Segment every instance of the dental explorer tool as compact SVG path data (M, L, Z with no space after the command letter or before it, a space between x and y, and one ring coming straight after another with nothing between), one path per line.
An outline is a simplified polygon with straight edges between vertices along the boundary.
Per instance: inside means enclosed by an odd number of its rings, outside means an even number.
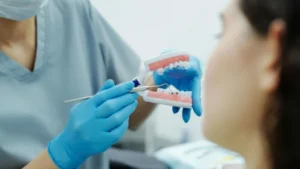
M145 91L152 88L157 88L165 86L169 86L168 85L167 83L163 83L165 84L150 86L142 86L133 88L130 92L131 93L135 93ZM70 103L79 101L83 101L91 98L94 96L86 96L84 97L79 98L63 101L66 103Z

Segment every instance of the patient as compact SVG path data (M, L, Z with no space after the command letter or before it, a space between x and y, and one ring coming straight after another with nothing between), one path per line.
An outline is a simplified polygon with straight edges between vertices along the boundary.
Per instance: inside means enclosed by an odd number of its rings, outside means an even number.
M218 46L210 59L204 79L204 93L203 97L204 117L204 133L207 138L231 150L238 152L245 158L247 169L291 169L300 168L300 150L299 146L300 142L300 25L300 0L232 0L222 15L223 29Z

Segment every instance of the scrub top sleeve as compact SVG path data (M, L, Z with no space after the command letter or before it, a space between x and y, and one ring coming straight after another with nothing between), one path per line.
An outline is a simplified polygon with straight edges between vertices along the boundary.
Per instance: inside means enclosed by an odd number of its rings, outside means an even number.
M139 56L128 46L120 36L101 15L97 9L88 1L89 4L91 24L92 24L95 37L99 43L99 47L101 51L106 68L107 72L107 77L114 80L116 84L131 80L138 75L141 68L141 60Z

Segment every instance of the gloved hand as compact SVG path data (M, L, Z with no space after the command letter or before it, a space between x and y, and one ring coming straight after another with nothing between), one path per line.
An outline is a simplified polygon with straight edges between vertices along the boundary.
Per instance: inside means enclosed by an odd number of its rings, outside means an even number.
M178 67L176 68L170 69L168 68L165 70L163 75L159 75L155 70L153 73L154 82L158 85L166 83L175 87L179 90L184 91L192 91L193 109L196 115L201 116L201 112L202 112L200 95L201 89L201 81L202 73L199 60L196 57L192 56L190 58L190 67L187 69ZM183 119L186 123L190 120L191 109L187 108L183 108L182 115ZM174 107L172 108L174 113L178 113L180 109L179 107ZM171 51L166 51L168 52L163 52L166 53Z
M105 152L109 148L119 140L124 134L128 128L129 116L133 113L137 106L137 101L138 95L135 93L128 93L133 89L134 85L133 82L128 82L115 86L113 81L109 80L104 85L100 91L92 98L74 106L71 110L70 118L64 131L50 142L48 146L48 152L54 163L61 169L74 169L78 167L90 156Z

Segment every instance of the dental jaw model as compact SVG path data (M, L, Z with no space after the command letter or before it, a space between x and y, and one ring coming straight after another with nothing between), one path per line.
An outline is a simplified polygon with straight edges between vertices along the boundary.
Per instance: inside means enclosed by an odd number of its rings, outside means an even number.
M192 107L192 92L188 91L179 91L174 87L167 84L163 84L152 86L144 86L144 80L148 73L153 71L157 71L158 75L163 75L166 69L174 69L178 68L183 69L189 69L189 54L181 51L176 52L171 52L152 59L145 62L145 68L136 79L133 80L135 87L131 92L136 92L140 94L146 102L148 102L167 105L179 107L188 108ZM92 96L87 96L79 98L64 101L65 103L69 103L82 101L94 97ZM157 91L150 91L151 88L158 88ZM166 89L158 87L164 87L168 86L170 87Z
M144 63L145 67L145 72L143 72L143 75L136 79L134 81L137 87L143 83L139 83L144 80L143 79L144 75L149 72L156 71L158 75L163 75L165 70L168 69L172 69L181 68L188 69L189 67L189 54L186 52L181 51L177 51L175 52L171 52L149 60ZM166 89L162 88L158 88L157 91L153 91L147 90L141 93L140 93L143 97L144 101L153 103L166 105L187 108L191 108L192 106L192 92L190 91L180 91L175 88L176 87L170 86Z

